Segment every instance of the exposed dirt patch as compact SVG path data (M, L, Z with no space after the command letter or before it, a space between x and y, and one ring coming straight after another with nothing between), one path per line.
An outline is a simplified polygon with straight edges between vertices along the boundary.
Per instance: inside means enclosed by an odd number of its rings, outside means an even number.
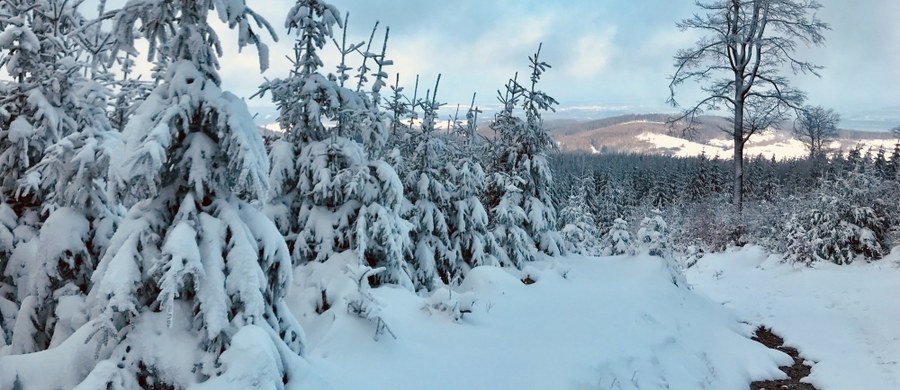
M779 368L787 374L789 378L784 380L756 381L750 385L750 390L782 390L780 389L816 390L816 388L810 384L800 382L801 379L809 375L811 371L811 367L804 364L804 359L801 358L799 353L795 348L785 347L783 338L773 333L771 329L761 326L756 330L755 335L752 339L770 348L784 352L793 358L795 364Z

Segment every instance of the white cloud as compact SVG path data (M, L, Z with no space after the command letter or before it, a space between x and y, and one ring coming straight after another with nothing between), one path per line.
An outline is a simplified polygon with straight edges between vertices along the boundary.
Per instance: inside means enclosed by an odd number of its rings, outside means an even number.
M388 74L401 73L401 84L410 89L417 73L422 75L423 84L432 85L436 73L442 73L441 100L468 102L472 92L478 92L480 104L492 102L495 91L516 71L527 71L527 56L535 51L539 42L544 42L543 58L555 67L546 74L542 87L563 103L661 105L667 96L668 75L672 73L672 56L677 49L691 46L698 36L698 32L679 32L674 23L698 10L690 3L665 0L630 1L626 0L550 2L537 0L461 0L453 2L402 0L347 0L339 4L341 10L351 12L350 35L353 42L367 39L375 19L393 27L388 56L397 64L388 69ZM792 77L794 84L807 91L812 102L851 112L892 105L900 99L900 89L891 87L900 83L900 73L893 69L900 60L900 50L885 50L885 43L900 41L900 25L893 20L900 10L900 0L821 0L825 5L819 15L832 26L825 47L807 48L800 44L798 56L824 66L823 77ZM251 47L238 56L234 47L235 33L218 27L227 53L221 61L224 86L241 96L250 96L263 79L259 74L255 52ZM269 78L284 77L291 66L284 56L291 53L293 37L284 36L283 17L291 2L259 1L253 5L280 33L280 42L271 44L271 69L264 75ZM687 104L699 97L696 84L679 89L679 100ZM324 53L325 72L334 71L335 52L330 42ZM108 9L123 5L126 0L108 0ZM97 0L88 0L82 7L89 12L96 6ZM359 66L355 57L352 66Z
M614 40L617 29L614 25L603 30L589 33L578 39L572 47L572 51L571 56L565 67L565 72L574 78L583 79L589 79L599 75L606 71L612 60L620 51L615 45Z

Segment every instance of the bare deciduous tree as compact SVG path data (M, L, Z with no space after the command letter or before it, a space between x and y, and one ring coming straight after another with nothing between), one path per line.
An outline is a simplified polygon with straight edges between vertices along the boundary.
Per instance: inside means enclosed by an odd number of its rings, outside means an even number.
M774 123L775 116L790 109L799 110L805 99L805 93L791 87L789 81L782 73L789 68L794 74L807 73L818 75L819 66L797 59L795 53L798 44L819 45L824 43L823 31L830 28L814 14L822 5L814 0L716 0L696 3L702 12L677 24L681 30L698 30L705 34L692 48L679 50L675 56L675 73L671 76L669 102L677 107L674 89L687 81L699 82L705 97L682 113L679 117L670 120L670 125L687 120L687 128L691 128L696 118L706 110L717 111L725 109L733 113L733 127L729 132L734 141L734 168L733 201L739 213L743 202L743 152L745 144L764 122ZM748 111L755 114L748 117L753 123L747 123Z
M832 109L827 109L821 106L808 106L799 112L793 128L793 134L803 142L810 154L810 159L824 158L826 154L828 146L837 136L838 130L837 126L841 119L839 114Z

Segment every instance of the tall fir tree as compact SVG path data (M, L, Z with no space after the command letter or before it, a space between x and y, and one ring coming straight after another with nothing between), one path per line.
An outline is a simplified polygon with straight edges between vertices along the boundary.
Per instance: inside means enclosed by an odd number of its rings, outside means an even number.
M514 135L520 132L524 122L513 113L520 100L521 93L513 79L507 84L505 93L498 93L503 109L497 114L490 126L497 134L501 147L506 146L498 153L493 149L488 150L492 155L491 175L485 197L490 210L490 220L492 231L500 248L499 259L501 265L507 266L522 267L525 263L533 261L536 251L533 239L525 228L527 215L523 207L524 197L522 186L526 182L515 171L509 172L516 167L517 147L514 143ZM509 159L513 160L511 165Z
M110 151L116 143L105 117L106 102L109 92L101 83L103 76L97 66L103 50L90 45L101 40L99 30L86 28L87 22L76 9L77 3L57 0L15 1L0 4L0 61L9 73L10 81L0 83L0 163L4 170L0 210L7 231L1 232L0 281L0 304L2 336L12 338L8 353L17 354L43 350L64 340L80 323L57 311L72 313L80 311L57 306L62 301L77 305L88 288L96 259L104 251L116 218L106 197L104 178Z
M448 271L441 276L447 284L461 279L469 269L479 266L497 265L496 254L499 250L495 238L489 228L488 214L480 198L485 189L487 179L482 163L478 158L477 131L478 115L481 111L474 104L475 96L466 114L466 122L457 128L456 134L461 138L456 144L455 161L447 164L445 168L452 186L450 197L450 209L448 217L449 237L449 252Z
M11 353L35 352L61 343L83 323L81 314L71 315L81 310L97 260L104 254L119 218L116 206L107 198L106 179L110 157L119 146L119 139L108 122L106 108L111 93L103 83L107 73L100 65L105 47L92 47L93 43L107 41L99 29L86 29L88 21L69 2L50 0L36 3L31 10L31 23L44 26L38 36L54 42L46 50L55 50L55 61L59 70L65 74L65 82L54 87L40 86L56 107L55 115L69 121L59 134L60 139L45 150L41 160L28 170L26 178L19 182L17 197L31 199L40 204L40 227L33 238L21 244L11 256L8 271L17 275L17 290L21 305L13 335ZM46 26L56 26L51 31Z
M110 170L111 192L130 209L114 235L95 272L87 301L89 338L85 341L102 346L94 357L100 360L81 385L85 388L182 388L201 382L239 377L238 372L271 381L267 385L277 389L291 384L301 366L297 356L303 349L303 331L283 302L291 278L290 258L286 245L274 224L249 202L262 199L266 194L268 165L262 140L243 101L221 89L217 60L221 43L207 20L212 11L223 23L239 31L239 46L256 45L263 60L268 52L253 24L271 30L266 22L238 0L225 4L211 0L184 2L132 0L115 14L114 39L117 49L137 54L134 46L137 34L148 41L148 59L161 64L158 85L138 107L123 131L124 152L113 156ZM275 356L268 364L254 365L250 374L232 348ZM196 355L174 361L158 346L174 337Z
M421 105L423 112L423 120L418 129L412 132L410 138L412 154L407 160L408 168L404 182L406 193L410 202L409 219L413 227L411 232L414 249L412 255L412 265L417 286L430 290L434 288L435 282L438 276L449 283L451 275L460 273L456 268L461 265L451 258L448 220L451 186L442 163L448 156L447 148L445 142L435 134L435 124L440 106L437 99L437 95L440 83L439 75L434 88L428 91Z
M506 252L504 263L521 266L526 262L534 260L536 250L549 255L558 255L564 252L563 243L556 226L556 210L551 197L552 174L548 165L548 153L555 145L552 138L543 127L542 111L552 110L557 101L536 87L543 74L551 66L540 60L540 46L536 53L529 57L531 71L530 84L524 87L515 77L507 85L505 93L498 94L504 108L495 118L491 126L498 134L499 151L494 159L491 201L495 237ZM524 120L515 116L514 111L520 103L525 115Z
M381 67L389 65L383 54L366 53L366 58L374 58L378 69L370 92L363 90L363 75L356 91L343 86L348 68L342 60L338 75L325 76L321 72L322 62L318 53L333 34L333 26L342 23L336 8L320 0L300 0L290 11L285 23L289 30L296 32L294 68L288 78L271 80L262 86L259 95L270 93L280 111L279 122L286 136L273 145L271 153L272 164L270 201L274 206L270 213L291 245L295 266L309 261L330 262L339 269L345 268L336 262L352 268L369 267L379 271L370 275L369 281L374 284L393 283L412 288L412 280L405 260L410 248L409 223L400 217L400 207L404 198L402 182L393 167L377 157L389 134L385 116L378 110L377 101L385 75ZM325 127L325 120L335 121L335 127ZM324 294L327 286L320 286ZM350 50L340 49L347 55Z
M562 224L561 235L566 242L568 251L584 255L596 256L601 254L601 237L596 220L588 205L588 189L590 185L590 177L583 177L568 199L567 203L560 213L560 219Z

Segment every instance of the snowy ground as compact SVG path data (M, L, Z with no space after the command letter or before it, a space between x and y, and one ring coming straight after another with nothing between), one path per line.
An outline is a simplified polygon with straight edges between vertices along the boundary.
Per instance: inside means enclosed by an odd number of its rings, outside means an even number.
M795 267L781 263L758 248L751 248L732 253L709 255L688 271L687 276L697 292L705 294L729 308L750 323L767 325L784 338L786 345L798 348L804 358L814 363L809 381L821 390L900 389L900 281L900 254L896 253L880 262L839 267L821 263L813 268Z
M783 264L757 247L727 253L708 255L686 273L693 290L675 286L671 272L660 259L645 256L601 258L571 257L535 263L524 271L485 267L474 269L458 291L440 290L431 297L421 297L395 286L371 290L382 307L381 315L397 338L384 334L375 340L375 323L357 317L336 301L321 315L310 309L310 294L295 294L291 304L307 331L307 349L302 371L294 374L295 388L438 389L746 389L751 381L786 377L776 367L793 363L790 357L748 340L757 325L770 326L790 346L797 347L813 368L808 380L821 390L900 390L900 252L876 263L838 267L822 263L810 269ZM54 349L10 360L0 360L0 379L15 379L7 372L23 365L40 368L33 373L56 372L26 380L40 388L56 388L55 383L71 383L85 375L96 346L84 343L91 331L84 330ZM270 365L257 346L266 333L243 335L230 358L246 368L231 374L241 376L230 388L245 388L266 371L255 366ZM456 320L448 309L474 301L471 312ZM203 388L223 388L219 382L208 382ZM527 276L536 282L528 286L520 281ZM179 349L175 346L165 346L161 352Z
M449 297L423 298L397 288L379 288L372 292L385 305L381 314L398 338L385 335L374 341L375 325L335 307L321 315L300 315L308 337L307 357L314 371L334 388L417 389L746 389L751 380L783 378L776 366L791 363L790 358L747 339L754 329L717 303L672 283L672 276L660 259L645 257L587 258L572 256L553 262L538 263L525 271L537 282L527 286L508 270L486 267L473 270L451 300L477 299L474 309L457 322L433 305Z

